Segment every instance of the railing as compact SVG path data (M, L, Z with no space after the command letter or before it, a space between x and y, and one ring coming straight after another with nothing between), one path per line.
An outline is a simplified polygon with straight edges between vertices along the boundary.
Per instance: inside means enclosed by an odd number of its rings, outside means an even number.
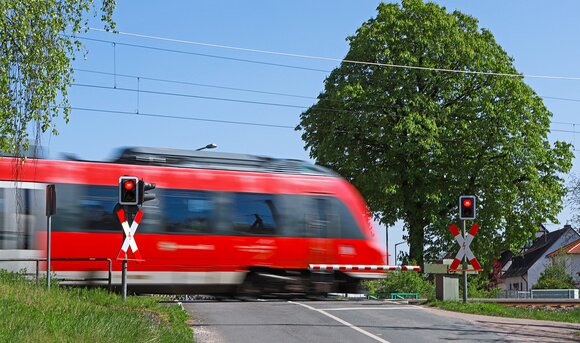
M51 261L79 262L84 261L92 261L97 262L108 261L108 278L57 278L57 280L62 281L108 281L107 289L110 291L111 289L112 275L112 260L109 258L51 258ZM40 262L45 262L48 260L45 258L0 258L0 262L36 262L36 268L35 279L37 286L39 281L40 266Z
M506 291L500 292L497 296L497 298L516 299L579 299L579 289L552 289L548 290L540 289L535 289L530 291Z
M407 299L411 298L418 299L418 293L390 293L390 299Z

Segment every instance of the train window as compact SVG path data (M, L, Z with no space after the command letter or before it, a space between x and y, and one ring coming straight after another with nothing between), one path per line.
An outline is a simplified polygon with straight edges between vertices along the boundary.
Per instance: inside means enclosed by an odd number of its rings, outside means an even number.
M317 238L329 238L329 230L331 215L330 203L326 197L308 197L307 202L307 229L306 236Z
M246 235L255 235L274 236L278 233L279 221L278 199L275 195L269 194L241 193L234 193L234 208L233 221L234 229L237 234Z
M286 237L305 237L306 217L306 197L301 195L278 195L279 200L277 208L279 209L280 215L281 225L283 228L283 235Z
M83 213L78 205L78 201L82 188L80 185L68 184L56 184L57 202L57 213L52 218L52 231L81 231L82 227L82 219L88 213Z
M348 239L364 239L364 235L362 233L360 228L355 219L349 210L343 202L336 198L333 198L332 201L333 207L338 217L338 225L340 229L340 237Z
M204 234L211 233L214 221L214 205L209 192L203 191L196 191L167 189L165 190L162 202L165 227L167 232L195 234Z
M84 186L84 193L80 199L80 210L84 219L84 225L87 231L110 231L123 232L118 219L114 211L115 206L118 201L118 188L111 186Z

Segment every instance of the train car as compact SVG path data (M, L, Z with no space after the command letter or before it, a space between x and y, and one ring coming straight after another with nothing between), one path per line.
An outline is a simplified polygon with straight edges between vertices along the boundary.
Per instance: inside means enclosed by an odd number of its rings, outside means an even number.
M384 254L376 243L365 203L354 187L330 170L302 161L247 155L171 149L126 148L111 162L30 159L0 158L0 221L1 225L0 250L13 252L33 251L36 256L43 257L46 253L45 185L56 184L57 213L52 217L51 256L55 259L50 268L65 282L101 284L105 281L78 281L106 277L107 267L103 261L59 261L58 258L111 258L113 262L112 285L118 288L121 282L121 263L116 260L123 240L122 228L113 210L118 200L119 176L130 175L156 184L154 200L145 202L142 207L143 216L134 238L144 262L128 262L128 288L133 293L263 293L296 292L313 294L355 291L362 279L385 276L375 270L356 270L325 268L311 269L310 265L383 265Z

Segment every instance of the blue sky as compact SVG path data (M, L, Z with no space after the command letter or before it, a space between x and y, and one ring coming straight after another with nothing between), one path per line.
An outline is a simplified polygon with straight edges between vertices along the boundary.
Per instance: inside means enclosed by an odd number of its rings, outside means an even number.
M91 31L81 36L110 42L85 41L86 59L79 58L74 64L76 83L86 86L73 86L69 92L72 107L216 120L249 122L293 127L298 124L300 113L311 104L322 89L325 77L338 63L171 42ZM379 1L370 0L216 1L120 1L114 17L119 31L227 46L343 59L348 49L346 37L353 34L363 22L375 16ZM101 160L109 158L114 149L123 146L143 146L194 149L210 143L218 144L220 151L309 160L299 133L292 129L222 123L73 110L69 124L58 122L59 136L43 135L42 144L48 147L50 157L58 157L61 152L73 153L84 159ZM580 77L580 1L569 0L550 4L544 1L495 1L434 1L451 11L456 9L478 18L481 27L489 29L499 43L515 60L516 69L525 74ZM540 96L570 99L578 101L545 98L545 104L554 113L552 130L580 131L580 80L525 78ZM553 131L550 140L580 141L580 136L567 132ZM390 251L402 238L402 230L400 224L390 229ZM205 86L154 81L146 78L164 79L200 84ZM181 97L147 93L159 92L187 94ZM566 209L559 217L563 223L571 218ZM80 69L116 74L118 76L90 73ZM380 226L378 238L383 242L385 229ZM157 48L157 50L128 46L123 43ZM266 63L295 66L299 68L275 66ZM558 225L548 224L548 230L558 229ZM284 93L284 96L254 92ZM94 19L92 27L103 27ZM225 90L223 86L245 90ZM178 50L187 53L174 53L166 50ZM264 63L243 62L239 60L259 61ZM573 172L579 171L576 160ZM397 250L406 250L403 244ZM140 77L125 77L120 74Z

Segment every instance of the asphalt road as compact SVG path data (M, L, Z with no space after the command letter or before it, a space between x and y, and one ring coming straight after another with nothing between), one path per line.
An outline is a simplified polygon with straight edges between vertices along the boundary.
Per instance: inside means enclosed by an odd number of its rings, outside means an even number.
M389 342L393 343L438 342L513 342L510 333L516 331L513 326L502 329L495 318L495 327L482 321L471 320L463 315L441 315L438 311L419 306L381 301L281 301L245 302L229 301L227 302L199 302L182 304L192 317L195 336L198 342L274 342L278 343L295 342ZM545 342L545 332L537 335L526 331L522 341Z

